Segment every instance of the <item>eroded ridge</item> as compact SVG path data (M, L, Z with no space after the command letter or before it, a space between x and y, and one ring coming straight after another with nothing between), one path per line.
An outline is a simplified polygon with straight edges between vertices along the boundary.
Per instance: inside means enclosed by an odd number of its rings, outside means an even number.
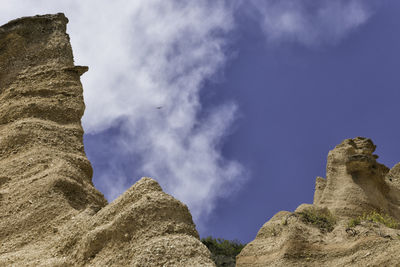
M399 164L395 165L391 170L377 161L378 156L373 154L376 147L370 139L361 137L346 139L328 153L326 178L317 177L313 204L302 204L294 212L282 211L273 216L259 231L255 239L247 245L237 257L237 266L247 266L251 267L264 266L396 266L400 261L400 257L397 252L400 248L399 230L400 214L399 210L400 206L400 179Z

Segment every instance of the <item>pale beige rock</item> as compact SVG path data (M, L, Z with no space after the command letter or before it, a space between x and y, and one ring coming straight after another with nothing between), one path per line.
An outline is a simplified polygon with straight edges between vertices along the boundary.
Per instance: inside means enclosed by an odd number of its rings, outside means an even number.
M319 203L319 202L321 198L323 193L326 186L326 179L325 179L321 177L317 177L316 180L315 188L314 199L314 204Z
M390 185L386 183L385 176L389 170L386 166L380 164L376 161L376 157L372 154L375 150L375 146L370 139L362 138L356 138L354 139L348 139L343 142L328 154L327 167L327 177L326 186L321 194L320 200L314 203L317 205L326 206L338 216L348 216L361 215L363 212L374 209L381 209L393 216L400 219L398 209L391 204L396 200L389 197Z
M209 251L200 241L189 211L185 205L163 192L157 182L149 178L143 178L112 203L108 204L104 197L92 184L92 167L85 154L83 146L83 131L80 121L85 108L83 100L80 77L88 67L74 66L71 46L66 31L67 18L62 14L20 18L0 27L0 223L0 266L215 266L211 260Z
M387 214L399 220L400 196L400 164L395 165L391 170L376 161L377 156L372 154L375 150L375 146L370 139L358 137L345 140L328 154L327 167L327 178L317 177L313 204L302 204L293 212L282 211L278 213L260 229L255 239L247 245L237 257L237 266L241 267L274 266L400 266L400 256L397 252L400 248L400 230L389 228L380 223L361 221L360 225L351 228L348 222L358 216L375 210L383 214ZM305 220L303 214L308 210L326 214L330 212L334 215L336 221L331 232L326 230Z

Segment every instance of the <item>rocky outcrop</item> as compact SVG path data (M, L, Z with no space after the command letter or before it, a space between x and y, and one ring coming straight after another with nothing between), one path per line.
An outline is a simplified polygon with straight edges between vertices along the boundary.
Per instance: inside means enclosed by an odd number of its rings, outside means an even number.
M74 65L72 51L66 31L67 18L62 14L20 18L0 27L0 245L0 266L213 266L208 250L200 241L187 206L163 192L158 183L149 178L143 178L110 205L100 192L95 189L92 183L92 167L85 154L83 146L83 131L80 121L85 108L83 100L80 77L88 68Z
M254 241L248 244L237 257L237 266L380 266L395 266L400 264L400 256L397 252L400 248L400 232L398 222L400 218L400 167L399 163L390 170L385 166L377 162L377 156L373 154L375 146L370 139L359 137L345 140L328 154L326 179L317 176L313 204L302 204L293 212L282 211L278 213L260 229Z

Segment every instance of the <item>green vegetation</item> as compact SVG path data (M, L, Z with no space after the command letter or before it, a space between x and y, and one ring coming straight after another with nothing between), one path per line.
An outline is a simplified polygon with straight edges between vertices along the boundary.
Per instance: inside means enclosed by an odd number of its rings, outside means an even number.
M209 237L201 239L202 243L207 246L211 253L213 261L214 261L217 267L234 267L236 262L236 256L238 255L245 245L236 240L232 241L226 240L220 238L216 239L209 236Z
M348 226L350 228L354 227L358 225L363 221L379 223L384 225L390 228L398 229L400 225L398 221L389 215L384 213L380 213L376 211L373 211L369 213L365 213L361 216L359 216L355 218L350 219Z
M336 220L334 216L330 213L328 209L320 209L308 208L303 211L299 212L300 217L302 221L313 225L318 227L322 232L329 232L333 230L336 223Z
M358 217L349 219L351 220L349 221L347 226L349 227L347 228L352 228L360 224L361 223L361 219L362 217L360 216Z

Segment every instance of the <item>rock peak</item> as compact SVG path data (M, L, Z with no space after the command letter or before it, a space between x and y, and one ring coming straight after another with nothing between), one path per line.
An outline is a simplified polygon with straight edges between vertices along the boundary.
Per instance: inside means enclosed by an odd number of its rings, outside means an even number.
M357 138L350 139L346 139L339 145L337 146L344 146L349 145L354 148L354 153L361 154L371 154L375 151L376 147L372 141L371 139L363 137L355 137Z
M302 204L293 212L283 211L278 213L260 229L255 239L244 248L237 258L237 267L280 266L394 266L400 262L400 256L396 253L400 248L400 242L398 238L400 234L400 163L396 165L390 170L385 166L377 162L378 156L373 154L376 147L370 139L363 137L345 140L328 153L326 178L317 177L313 204Z
M340 216L348 216L365 212L372 209L385 208L389 207L385 202L387 190L388 190L385 180L385 176L389 170L386 166L377 162L377 156L372 154L376 148L371 139L360 137L352 139L347 139L328 153L326 179L318 178L316 182L316 188L314 204L327 207Z

